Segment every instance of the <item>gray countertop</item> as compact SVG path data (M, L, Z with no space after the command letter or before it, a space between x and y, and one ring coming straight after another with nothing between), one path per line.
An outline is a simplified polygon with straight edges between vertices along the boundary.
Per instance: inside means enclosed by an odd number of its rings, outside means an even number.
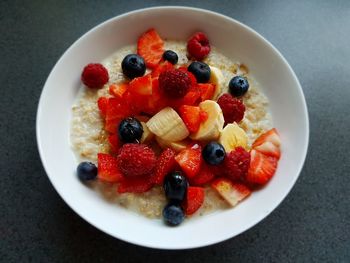
M120 1L47 1L5 1L0 1L0 125L1 129L0 218L0 262L7 262L164 262L350 262L350 207L349 203L350 173L349 151L350 147L350 109L350 1L193 1ZM309 150L305 165L298 181L284 202L269 216L256 226L235 238L209 247L183 251L166 251L147 249L123 242L106 235L84 221L63 202L50 183L44 171L37 151L35 133L35 119L38 100L45 81L50 71L60 56L75 40L92 27L111 17L139 8L171 3L179 5L188 5L217 11L243 22L263 35L279 49L293 67L302 85L308 106L311 132Z

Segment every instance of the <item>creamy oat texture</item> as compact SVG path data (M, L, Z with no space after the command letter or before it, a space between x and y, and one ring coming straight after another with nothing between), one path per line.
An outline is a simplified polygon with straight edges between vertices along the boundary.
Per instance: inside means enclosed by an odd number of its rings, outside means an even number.
M121 69L121 62L126 55L132 53L136 53L136 46L126 46L101 63L109 70L110 81L102 89L96 90L92 90L82 87L79 95L72 109L71 142L72 147L79 161L87 160L97 163L97 153L101 152L105 153L109 153L109 145L107 141L108 134L103 128L103 121L100 115L97 105L97 99L102 96L109 96L108 88L111 83L116 83L126 81ZM237 62L233 62L221 54L213 47L209 55L204 61L211 66L221 69L225 79L225 88L222 93L227 92L230 79L236 75L243 75L248 78L250 84L250 88L243 98L246 108L245 117L239 124L247 133L249 140L249 146L262 133L272 127L271 120L268 110L268 100L258 87L258 83L251 77L246 66ZM129 193L119 194L116 193L116 186L108 183L96 182L93 187L106 199L150 218L160 218L162 210L166 203L165 197L161 187L153 187L150 191L140 194ZM203 205L193 216L203 215L217 210L229 207L223 199L213 190L209 186L205 188L205 200ZM165 41L165 48L175 51L179 57L178 65L189 63L186 54L186 43L177 41Z

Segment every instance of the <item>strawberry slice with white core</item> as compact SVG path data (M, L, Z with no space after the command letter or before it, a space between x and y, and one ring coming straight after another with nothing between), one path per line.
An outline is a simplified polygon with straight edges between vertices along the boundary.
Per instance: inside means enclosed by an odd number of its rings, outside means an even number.
M280 149L280 148L271 142L267 141L259 145L254 148L255 150L260 152L266 155L270 156L275 157L278 159L279 159L281 154Z
M265 142L270 142L275 145L275 146L280 147L281 143L281 140L279 135L276 129L274 128L270 130L259 136L255 141L252 146L252 148L254 148L264 143Z

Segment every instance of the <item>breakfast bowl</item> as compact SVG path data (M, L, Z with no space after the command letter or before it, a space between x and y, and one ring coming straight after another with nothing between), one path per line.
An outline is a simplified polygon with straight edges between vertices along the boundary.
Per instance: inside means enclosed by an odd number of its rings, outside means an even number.
M302 89L296 76L288 63L274 46L260 35L248 27L233 19L207 10L185 7L155 7L130 12L108 20L92 29L76 41L62 56L52 70L46 82L40 98L36 124L38 148L43 165L50 180L56 190L66 203L80 216L95 227L112 236L131 243L147 247L163 249L186 249L211 245L231 238L254 226L273 211L287 195L295 183L302 168L307 152L309 132L308 113ZM276 172L271 181L233 209L218 210L212 213L191 218L179 226L175 227L166 226L161 219L150 219L126 209L102 197L100 193L87 185L80 182L76 175L76 169L79 162L73 152L70 137L72 118L72 108L82 88L80 75L84 66L92 62L101 62L123 47L135 44L139 36L150 28L155 28L164 39L185 40L195 31L204 31L213 46L228 58L244 62L250 73L258 83L269 102L269 113L272 118L274 127L278 130L282 142L281 155Z

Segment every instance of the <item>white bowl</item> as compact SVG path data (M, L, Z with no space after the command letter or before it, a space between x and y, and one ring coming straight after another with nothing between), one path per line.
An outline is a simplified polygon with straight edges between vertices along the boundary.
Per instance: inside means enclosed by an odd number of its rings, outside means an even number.
M47 174L56 190L69 206L88 222L103 231L115 237L131 243L154 248L171 249L179 249L199 247L216 243L235 236L252 227L273 211L286 196L296 181L301 170L307 153L309 128L307 108L301 87L293 71L285 59L270 43L257 33L241 23L223 15L200 9L181 7L158 7L134 11L111 19L94 28L77 40L61 57L49 75L41 95L37 115L37 139L40 155ZM266 187L253 193L250 197L235 208L188 220L178 227L167 227L159 220L148 219L108 202L97 193L80 182L75 175L77 161L70 147L69 133L70 135L71 107L81 84L80 75L83 67L88 63L101 61L123 46L136 43L139 34L154 26L161 36L171 39L179 39L186 40L190 34L197 30L202 30L208 35L212 44L227 57L244 62L249 67L252 74L261 85L270 102L270 109L274 124L280 133L282 141L282 156L276 174Z

